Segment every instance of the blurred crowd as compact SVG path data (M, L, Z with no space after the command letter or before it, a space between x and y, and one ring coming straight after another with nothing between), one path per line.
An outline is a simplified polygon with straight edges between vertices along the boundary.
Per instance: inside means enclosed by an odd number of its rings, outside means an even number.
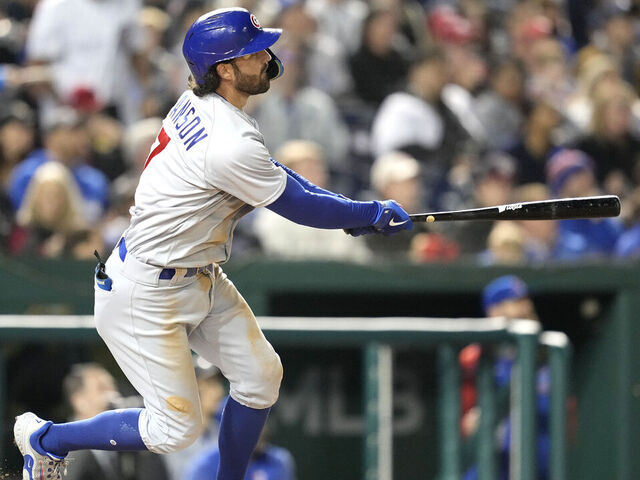
M188 71L180 50L186 29L199 16L216 7L243 6L255 13L262 25L285 29L274 49L285 65L285 73L267 94L252 98L247 110L257 120L272 156L315 183L355 199L394 198L409 212L449 210L564 197L613 194L622 198L623 214L617 219L519 222L469 222L421 225L393 237L371 236L352 238L339 231L320 231L291 224L263 208L242 219L234 239L234 257L262 254L290 259L332 259L364 262L382 257L424 262L470 259L485 264L514 264L640 256L640 2L632 0L235 0L5 0L0 3L0 250L13 255L89 258L95 249L108 253L125 230L139 175L164 117L187 84Z

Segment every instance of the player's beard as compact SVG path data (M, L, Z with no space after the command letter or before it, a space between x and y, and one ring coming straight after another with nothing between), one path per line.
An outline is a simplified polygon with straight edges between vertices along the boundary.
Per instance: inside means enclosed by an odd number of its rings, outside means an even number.
M245 74L232 62L231 64L235 73L235 78L234 87L239 91L250 95L254 95L264 93L270 88L270 80L266 73L266 69L258 75L249 75Z

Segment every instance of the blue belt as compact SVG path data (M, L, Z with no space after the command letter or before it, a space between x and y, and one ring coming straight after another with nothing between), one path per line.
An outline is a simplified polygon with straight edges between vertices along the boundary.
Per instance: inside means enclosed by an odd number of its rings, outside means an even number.
M191 277L199 273L211 272L212 268L212 264L201 267L193 267L187 268L184 277ZM176 268L164 268L160 274L159 279L170 280L175 276L176 272ZM119 256L124 263L127 254L127 250L124 238L123 236L120 240L118 247L119 251Z

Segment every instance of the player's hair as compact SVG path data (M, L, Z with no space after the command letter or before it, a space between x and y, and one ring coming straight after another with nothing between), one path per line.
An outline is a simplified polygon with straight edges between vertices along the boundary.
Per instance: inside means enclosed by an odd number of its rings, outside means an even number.
M219 87L221 79L217 72L216 66L220 63L228 63L231 61L222 61L224 62L219 62L211 66L204 77L204 81L202 84L198 84L192 74L190 75L188 81L188 86L196 96L201 97L214 93Z

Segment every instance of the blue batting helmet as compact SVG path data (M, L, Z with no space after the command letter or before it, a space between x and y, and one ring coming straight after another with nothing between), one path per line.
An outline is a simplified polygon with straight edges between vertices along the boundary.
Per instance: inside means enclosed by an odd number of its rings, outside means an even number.
M262 28L256 17L247 10L242 8L226 8L212 11L200 17L192 24L187 33L183 45L183 54L196 82L201 85L209 68L217 63L264 50L268 51L271 56L267 72L270 78L276 78L281 75L283 70L281 62L269 49L278 39L282 33L282 29Z

